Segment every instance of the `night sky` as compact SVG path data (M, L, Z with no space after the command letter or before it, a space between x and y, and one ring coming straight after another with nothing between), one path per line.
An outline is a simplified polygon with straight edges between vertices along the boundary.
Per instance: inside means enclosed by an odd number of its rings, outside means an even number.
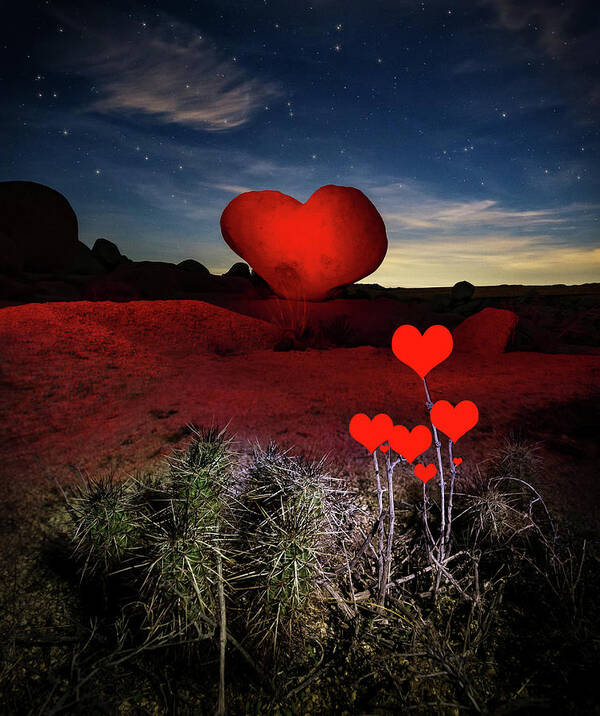
M219 218L227 203L244 190L276 189L304 201L323 184L357 186L373 201L386 222L390 247L383 265L365 281L390 286L446 286L465 279L477 285L576 283L600 281L600 10L597 2L534 0L472 0L463 3L397 0L208 0L136 4L108 2L84 8L51 2L15 2L4 6L0 31L0 180L32 180L51 186L66 195L78 214L81 240L90 247L99 235L113 240L130 259L175 261L194 257L219 274L238 259L220 237Z

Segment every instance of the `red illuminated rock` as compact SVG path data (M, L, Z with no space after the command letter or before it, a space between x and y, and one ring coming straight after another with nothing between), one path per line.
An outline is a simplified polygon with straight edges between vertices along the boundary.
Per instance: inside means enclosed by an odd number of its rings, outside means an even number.
M356 188L328 185L316 190L305 204L278 191L255 191L242 193L228 204L221 217L221 230L226 243L262 277L280 297L318 301L326 299L336 287L356 281L372 273L383 262L387 249L387 237L384 223L376 208L362 192Z
M484 356L493 356L504 353L518 322L518 316L510 310L491 308L486 308L464 320L453 332L454 348L455 352Z

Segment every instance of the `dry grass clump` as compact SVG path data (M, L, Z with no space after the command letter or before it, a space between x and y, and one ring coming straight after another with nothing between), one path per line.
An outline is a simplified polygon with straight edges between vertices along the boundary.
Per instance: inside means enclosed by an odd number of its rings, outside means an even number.
M490 455L488 473L489 477L504 477L508 476L524 480L529 480L537 475L542 467L542 462L540 453L541 445L529 440L519 433L511 433L503 439L501 446Z

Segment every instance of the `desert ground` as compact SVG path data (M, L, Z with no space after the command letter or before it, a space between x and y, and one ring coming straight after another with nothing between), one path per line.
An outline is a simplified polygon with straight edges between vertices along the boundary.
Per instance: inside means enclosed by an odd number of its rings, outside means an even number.
M355 413L388 413L395 422L411 426L427 421L423 387L417 375L394 357L388 340L396 326L409 322L422 329L443 322L456 331L453 355L429 374L428 381L433 399L472 400L479 406L480 423L456 445L455 454L464 457L461 473L465 484L484 470L487 457L509 434L523 437L539 446L545 467L538 487L552 506L590 530L597 529L600 501L597 479L597 398L600 388L600 351L588 342L563 346L564 354L518 349L520 343L543 340L515 330L509 340L491 326L473 325L482 335L460 333L461 314L431 304L441 291L386 291L377 287L370 295L313 304L219 293L204 296L204 300L73 301L24 303L0 308L1 382L0 403L3 419L0 436L1 478L7 487L20 489L55 479L66 481L111 472L123 478L158 462L188 436L188 426L227 425L243 450L250 440L273 441L316 456L325 455L358 486L370 474L371 456L348 433L348 422ZM527 326L529 304L512 288L509 298L489 288L477 290L474 300L520 309ZM572 287L538 289L537 294L568 303L577 294ZM567 317L566 325L578 325L578 306ZM550 324L545 336L557 335ZM531 288L525 287L520 293L531 296ZM417 480L409 473L402 479Z

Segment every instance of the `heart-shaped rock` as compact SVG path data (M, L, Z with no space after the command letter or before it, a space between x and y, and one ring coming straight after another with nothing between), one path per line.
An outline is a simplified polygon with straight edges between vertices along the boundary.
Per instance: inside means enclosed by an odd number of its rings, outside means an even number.
M417 477L425 483L432 479L437 473L437 467L433 464L429 464L426 466L420 463L414 467L414 473L416 477Z
M453 460L453 462L455 466L459 466L463 462L463 458L461 457L454 457Z
M422 336L415 326L405 324L396 329L392 338L392 350L395 356L411 368L423 379L429 371L447 358L451 354L453 347L453 340L451 332L443 326L435 325L428 328Z
M387 249L387 237L384 223L376 208L360 190L350 187L328 185L316 190L304 204L278 191L269 190L245 192L233 199L224 210L220 222L222 234L227 244L253 268L255 272L265 279L279 296L290 299L318 301L326 298L335 287L354 282L372 273L383 262Z
M393 450L404 457L409 463L413 462L415 458L429 448L432 442L432 438L431 431L425 425L419 425L415 427L409 432L405 426L401 425L395 425L391 433L389 439L389 443Z
M393 420L387 415L382 413L375 416L372 420L365 414L355 414L350 422L349 427L350 435L358 442L366 447L368 451L372 453L383 443L387 441L393 427Z
M430 415L433 425L447 435L454 444L478 422L479 417L478 408L472 401L466 400L459 402L454 408L448 401L442 400L438 400L431 409Z

